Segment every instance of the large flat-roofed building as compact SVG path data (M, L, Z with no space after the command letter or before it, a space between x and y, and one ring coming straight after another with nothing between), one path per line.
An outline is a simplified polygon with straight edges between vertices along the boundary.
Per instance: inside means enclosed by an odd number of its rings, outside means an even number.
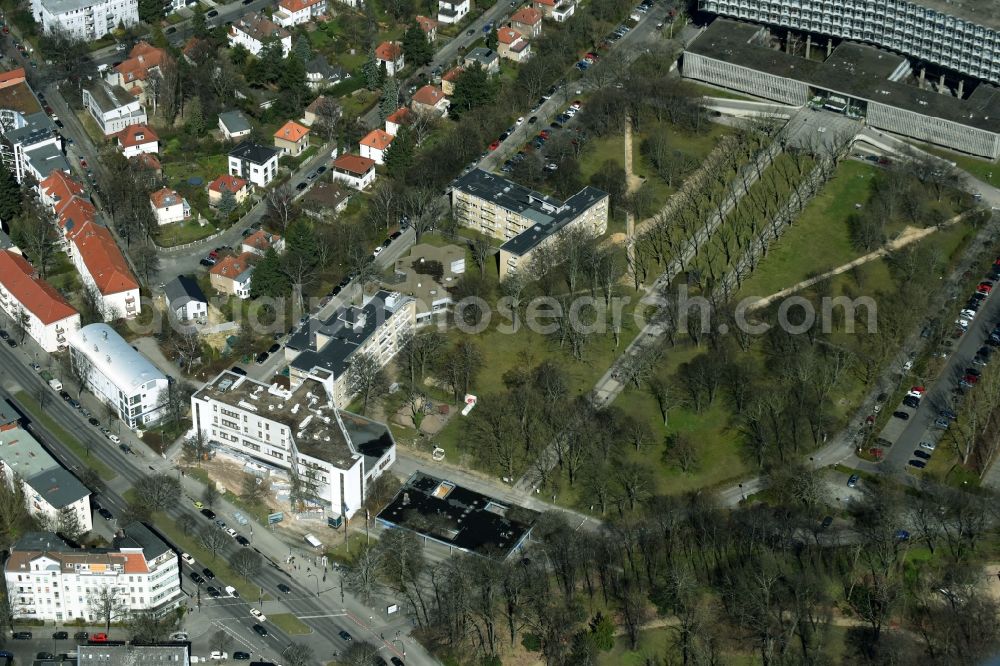
M86 384L98 399L116 410L119 418L131 429L136 429L156 423L162 417L168 382L167 377L144 356L129 344L109 324L96 323L85 326L72 334L70 340L70 357L74 366L82 366L86 373Z
M871 46L850 42L841 43L823 60L808 59L774 48L767 27L718 18L690 44L684 53L682 71L684 76L786 104L803 105L816 96L825 100L829 108L842 108L850 114L863 118L870 127L991 159L1000 158L1000 89L981 82L967 98L963 99L921 88L913 73L906 58Z
M289 364L290 379L294 385L320 370L331 374L332 397L335 404L346 405L354 395L350 386L348 369L353 358L359 354L368 354L382 366L386 365L398 352L414 325L416 309L414 299L398 293L380 290L359 307L347 305L339 308L324 322L312 317L296 330L285 345L285 357Z
M121 24L127 28L139 22L138 0L31 0L31 15L45 32L62 32L73 38L86 41L96 40L113 31Z
M450 187L452 211L458 223L507 242L500 247L500 277L524 268L534 250L557 237L559 232L579 226L598 236L606 231L609 207L609 194L589 186L562 202L501 177L477 168L453 181Z
M407 480L390 504L377 515L377 522L381 527L408 529L423 537L453 549L502 560L521 550L538 516L538 512L487 496L447 480L436 478L418 471Z
M55 622L61 625L82 618L86 624L103 623L90 600L103 590L111 590L128 611L152 611L161 617L182 603L178 555L171 547L141 523L136 522L119 529L111 548L74 548L52 532L27 533L13 545L4 566L6 585L14 618Z
M82 88L82 94L83 104L105 135L109 137L122 131L132 124L147 124L147 115L139 100L120 85L112 85L102 79L90 83Z
M1000 84L1000 5L993 0L964 0L958 3L947 0L927 0L917 3L899 0L714 0L698 0L698 7L702 11L779 26L783 28L870 43L974 77Z
M75 525L81 533L88 532L93 528L90 501L90 491L72 474L58 463L30 433L19 427L0 427L0 469L9 486L20 482L29 513L39 519L42 524L55 531L67 531L71 519L69 515L75 516ZM79 535L68 535L74 538Z
M212 445L268 468L296 474L303 485L302 501L315 508L321 508L328 517L350 517L363 506L367 484L383 473L395 461L395 443L387 425L339 409L332 398L332 374L321 371L311 375L293 390L282 388L278 384L268 385L225 370L191 397L193 424L196 432Z

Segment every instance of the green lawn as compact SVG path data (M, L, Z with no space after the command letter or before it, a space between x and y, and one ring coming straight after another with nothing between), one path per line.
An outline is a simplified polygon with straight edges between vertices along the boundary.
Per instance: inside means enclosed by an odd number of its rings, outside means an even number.
M777 292L811 276L851 261L859 255L851 245L847 221L856 204L867 202L872 178L877 169L866 163L846 159L838 167L837 173L820 194L811 201L800 216L769 251L766 260L760 264L750 279L743 284L739 297L756 296L763 297Z
M279 614L267 615L267 619L277 627L289 635L304 635L313 633L313 631L309 626L294 615L290 613L281 613Z
M967 172L975 178L995 187L1000 187L1000 166L997 162L952 152L945 149L932 147L925 145L921 147L926 151L956 163L957 167Z
M203 239L213 234L218 230L213 224L200 225L193 219L162 226L159 229L159 235L157 239L157 244L162 247L171 247L188 243Z
M79 459L88 467L94 469L105 482L110 481L117 477L117 473L101 461L91 456L87 449L79 440L53 421L43 410L36 399L24 391L15 392L15 397L28 411L33 419L37 421L47 430L61 442L68 446ZM52 394L49 399L58 400L58 396Z

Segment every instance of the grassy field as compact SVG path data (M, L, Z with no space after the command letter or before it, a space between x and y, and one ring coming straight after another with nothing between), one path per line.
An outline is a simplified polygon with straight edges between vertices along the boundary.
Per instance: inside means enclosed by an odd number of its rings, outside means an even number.
M294 615L290 613L281 613L279 614L267 615L267 619L277 627L289 635L306 635L314 632L307 624L303 622Z
M809 277L851 261L858 255L852 246L847 222L855 204L867 202L872 177L878 170L869 164L851 160L840 162L837 173L820 194L811 201L795 223L789 228L769 251L766 259L743 285L739 297L769 295Z
M157 244L162 247L171 247L197 241L214 234L217 230L215 226L211 224L200 225L196 220L191 219L162 226L158 231Z
M20 391L15 394L15 398L27 409L31 417L39 423L61 442L67 445L77 457L84 461L87 466L95 470L104 482L110 481L117 477L117 473L104 463L90 455L89 451L79 440L53 421L42 409L37 400L24 391ZM57 400L58 396L52 395L50 400Z
M955 162L957 167L967 172L975 178L994 187L1000 187L1000 166L997 162L952 152L944 149L923 145L922 149L950 161Z

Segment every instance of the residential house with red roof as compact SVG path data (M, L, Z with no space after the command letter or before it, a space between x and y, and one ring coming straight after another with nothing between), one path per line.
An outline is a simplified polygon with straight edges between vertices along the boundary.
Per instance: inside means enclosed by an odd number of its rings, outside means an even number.
M440 22L432 18L420 15L417 15L415 20L425 35L428 41L432 43L436 41L437 32Z
M449 97L453 95L456 82L461 74L464 70L462 66L457 66L444 73L441 82L441 89L445 96Z
M396 136L402 126L409 125L412 121L411 111L405 107L401 107L386 118L385 125L385 132L390 135Z
M116 135L118 148L127 159L142 153L158 154L158 135L146 124L136 124L127 127Z
M131 93L141 102L146 103L145 95L150 76L159 74L162 66L169 57L165 50L151 45L144 41L140 41L131 50L128 58L119 64L107 74L106 79L111 85L118 85Z
M280 128L274 134L274 145L285 155L295 156L300 154L309 147L309 141L310 129L290 119Z
M395 137L380 129L376 128L360 140L360 153L363 158L367 158L372 160L378 165L384 164L385 154Z
M518 63L522 62L531 56L531 46L521 33L514 29L508 27L506 28L500 28L497 32L498 46L497 50L501 58L505 58Z
M279 0L277 10L273 14L273 20L279 25L285 28L306 23L325 14L327 10L327 0Z
M545 18L549 18L558 22L563 22L574 14L576 3L572 0L534 0L533 7L542 13Z
M346 183L350 187L359 190L364 190L375 181L376 176L375 169L375 161L371 159L352 154L346 154L337 158L333 163L331 169L333 180Z
M49 353L65 349L68 345L67 335L81 326L78 312L49 284L37 276L35 270L25 258L8 250L0 250L0 307L11 319L18 321L23 317L27 334Z
M208 194L209 206L216 207L221 200L225 191L229 191L234 197L237 204L242 203L247 197L249 193L249 185L248 181L240 177L226 174L220 176L211 182L208 187Z
M539 36L542 32L542 14L538 9L529 6L521 9L514 13L510 19L510 26L522 34L527 38L533 38Z
M252 12L235 21L229 28L228 39L230 46L240 45L247 49L252 55L259 55L265 44L273 39L280 42L283 57L287 57L291 49L291 34L283 27L271 20L256 12Z
M242 241L241 250L244 253L250 253L262 257L266 254L267 250L273 247L275 251L280 254L285 248L285 241L280 235L267 232L260 228Z
M84 285L96 291L104 321L112 321L121 318L131 319L141 312L139 284L109 229L95 222L89 222L71 236L71 258L80 274Z
M414 113L426 113L441 116L447 115L448 107L449 103L442 89L431 85L426 85L421 88L412 96L410 108Z
M181 221L191 216L191 210L187 201L174 190L165 187L150 194L150 203L158 224L163 225Z
M405 61L403 51L401 45L397 42L386 41L379 44L375 51L375 58L380 67L384 65L386 73L390 76L394 76L405 67Z
M233 295L241 299L247 299L250 295L250 287L253 269L253 262L257 256L248 252L244 252L238 256L229 255L222 258L209 270L211 286L221 293Z

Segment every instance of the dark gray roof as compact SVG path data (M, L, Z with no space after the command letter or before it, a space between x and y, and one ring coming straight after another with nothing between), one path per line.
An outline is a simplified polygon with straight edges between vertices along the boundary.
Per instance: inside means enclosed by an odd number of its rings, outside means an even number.
M686 51L724 62L728 62L805 83L813 88L895 107L930 117L937 117L971 127L1000 133L1000 96L996 87L982 82L967 99L960 99L891 79L907 66L905 59L898 55L872 46L846 41L837 46L824 62L810 60L775 49L761 42L760 37L766 30L760 26L724 19L717 19L689 45Z
M252 130L251 125L242 112L236 110L219 113L219 118L227 128L230 133L235 133Z
M23 116L26 124L22 127L5 131L5 137L15 144L32 145L50 138L56 133L56 127L46 113L40 111Z
M164 291L171 308L176 309L181 307L192 301L206 303L208 303L202 291L195 280L184 275L180 275L164 285Z
M27 532L11 546L11 551L31 551L66 552L68 553L77 552L79 551L63 541L61 537L51 532Z
M335 65L330 65L325 56L320 54L311 59L306 65L306 70L307 74L318 74L321 78L331 82L338 81L351 76L342 68Z
M135 97L120 85L112 85L101 78L93 83L85 86L85 88L103 112L109 112L127 105L136 101Z
M5 250L10 249L14 247L14 245L7 233L0 229L0 250Z
M81 499L90 495L91 491L78 480L72 473L61 467L55 467L39 473L25 480L29 486L52 506L57 509L68 506Z
M499 53L493 50L483 47L479 47L469 52L465 55L465 61L477 62L486 67L499 59Z
M269 160L278 155L280 151L275 148L254 143L246 140L230 151L229 156L242 160L246 160L259 165L263 165Z
M535 224L502 245L501 249L517 255L525 254L550 235L559 231L569 222L609 195L598 188L587 186L563 202L514 182L481 169L475 169L453 181L451 187L491 201L497 205L533 220Z
M19 420L20 415L16 412L12 406L5 401L0 401L0 427L9 425L15 423ZM0 231L0 235L7 236L1 231Z
M296 330L286 344L288 348L301 353L291 362L291 366L304 372L309 372L316 368L326 369L337 378L347 370L351 354L367 340L395 311L402 297L381 289L363 307L341 306L324 323L312 317ZM317 348L318 334L330 338L321 348Z
M485 556L500 556L505 559L527 536L538 516L538 512L487 496L456 484L416 471L406 482L389 505L378 514L377 519L383 523L408 529L450 546Z
M67 173L70 171L70 167L65 157L60 149L55 144L47 144L27 150L26 149L25 154L30 164L43 178L48 176L53 170L57 170Z
M141 522L133 522L122 528L122 534L116 535L113 541L115 549L130 548L141 548L146 559L152 560L171 550L168 544Z

